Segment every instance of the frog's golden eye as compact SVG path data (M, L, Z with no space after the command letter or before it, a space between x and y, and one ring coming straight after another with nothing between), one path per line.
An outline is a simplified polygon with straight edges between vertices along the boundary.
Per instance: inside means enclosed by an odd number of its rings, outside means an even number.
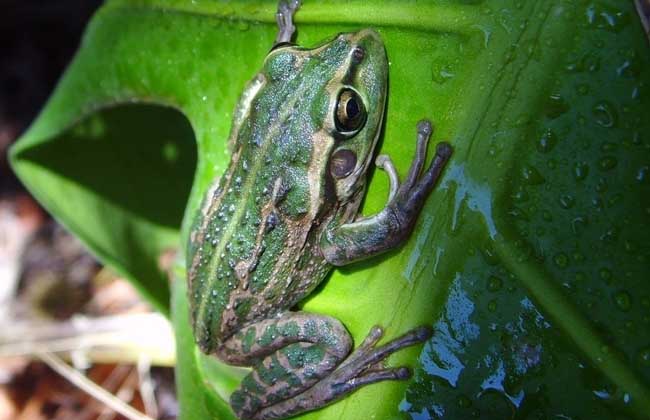
M339 94L336 109L335 118L336 128L344 134L351 134L356 132L361 129L366 119L366 110L362 100L358 93L351 89L345 88Z

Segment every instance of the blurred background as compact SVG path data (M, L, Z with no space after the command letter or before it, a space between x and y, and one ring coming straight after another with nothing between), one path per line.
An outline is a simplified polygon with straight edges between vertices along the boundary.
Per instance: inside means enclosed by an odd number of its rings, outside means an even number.
M57 224L32 198L12 173L7 160L8 147L24 132L43 106L79 45L84 28L92 15L102 2L97 0L0 0L0 183L0 419L104 419L143 418L141 412L152 418L167 419L176 417L177 408L174 390L173 363L173 338L166 320L149 309L126 281L100 266L78 241ZM73 386L74 375L79 372L106 390L96 390L88 381ZM157 337L142 337L142 329L154 331ZM154 354L142 349L142 339L153 349ZM129 412L125 404L134 407L139 412Z

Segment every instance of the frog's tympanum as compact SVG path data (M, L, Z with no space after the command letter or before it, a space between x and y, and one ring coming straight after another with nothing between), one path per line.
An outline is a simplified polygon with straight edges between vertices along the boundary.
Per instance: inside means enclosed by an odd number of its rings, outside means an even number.
M378 345L383 329L377 325L354 351L351 336L341 322L333 317L295 310L295 306L321 283L331 268L367 258L399 246L409 237L422 207L452 152L448 143L439 143L431 165L424 169L427 146L433 128L427 120L417 124L416 153L405 180L401 184L389 156L379 156L375 163L389 174L390 192L385 209L370 217L358 217L358 209L365 193L366 179L380 131L385 110L388 65L384 46L378 34L370 29L340 35L313 50L290 44L295 30L292 19L299 2L280 1L277 18L280 29L276 43L264 61L261 71L248 83L235 110L230 139L232 159L224 175L212 186L194 223L188 250L189 299L195 337L201 350L233 365L253 367L229 402L240 419L280 419L327 405L366 385L383 380L408 379L409 369L385 367L382 360L398 350L427 340L431 333L428 327L417 328L386 344Z

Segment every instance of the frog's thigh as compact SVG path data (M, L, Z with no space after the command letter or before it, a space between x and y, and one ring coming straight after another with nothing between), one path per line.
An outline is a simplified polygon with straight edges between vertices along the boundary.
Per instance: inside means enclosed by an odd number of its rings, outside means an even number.
M231 405L240 419L253 418L259 410L290 398L304 391L332 372L350 352L352 344L351 337L341 322L334 318L301 312L288 312L279 317L263 320L244 328L224 343L218 354L221 359L231 364L253 366L253 371L243 379L240 389L231 395Z

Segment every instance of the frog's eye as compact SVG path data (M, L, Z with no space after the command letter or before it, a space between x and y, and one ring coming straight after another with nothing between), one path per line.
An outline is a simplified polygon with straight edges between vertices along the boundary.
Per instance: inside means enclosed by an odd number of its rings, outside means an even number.
M345 88L339 94L336 107L335 120L336 128L344 134L352 134L361 129L366 119L366 110L362 100L358 93L351 89Z

